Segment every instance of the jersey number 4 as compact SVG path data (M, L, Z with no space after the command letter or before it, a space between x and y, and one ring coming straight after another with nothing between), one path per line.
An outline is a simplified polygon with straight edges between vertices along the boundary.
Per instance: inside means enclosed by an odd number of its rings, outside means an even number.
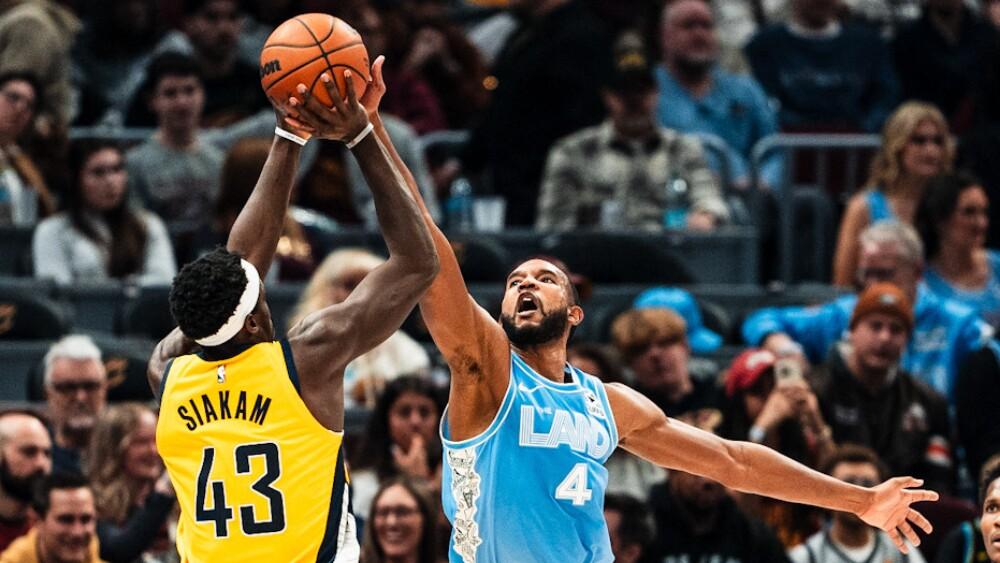
M570 500L576 506L581 506L590 501L593 495L593 490L587 487L588 481L588 466L584 463L577 463L570 471L561 483L557 487L555 493L555 498L561 500Z
M264 443L244 444L235 448L236 474L246 474L251 472L250 458L259 456L264 458L264 474L251 485L252 489L269 501L270 520L257 521L253 505L239 506L240 519L242 530L245 535L269 534L283 531L286 525L283 494L271 485L280 477L281 470L278 445L269 441ZM229 537L229 521L235 517L231 507L226 504L225 481L209 481L216 452L215 447L208 447L203 450L203 456L197 482L195 505L195 519L197 523L212 522L215 526L215 537L220 538ZM211 485L213 506L208 508L206 490Z

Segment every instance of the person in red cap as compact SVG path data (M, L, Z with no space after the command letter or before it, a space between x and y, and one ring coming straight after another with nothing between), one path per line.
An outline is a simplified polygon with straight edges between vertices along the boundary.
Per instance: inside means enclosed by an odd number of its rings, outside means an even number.
M831 438L832 434L820 411L816 397L803 376L802 362L791 358L778 358L772 352L762 349L749 349L740 354L733 362L724 379L726 397L725 420L721 433L724 437L761 443L811 467L816 467L821 459L832 452L835 446ZM800 543L819 529L818 511L800 504L788 503L755 495L738 495L738 499L743 509L755 515L770 525L785 546L790 548Z
M896 286L888 283L877 283L870 286L860 295L851 317L847 339L833 348L826 362L814 371L815 386L823 415L830 423L836 443L852 442L870 447L885 461L893 475L910 474L918 476L939 491L953 491L955 476L950 438L951 432L946 399L899 367L899 361L914 326L914 311L909 297Z

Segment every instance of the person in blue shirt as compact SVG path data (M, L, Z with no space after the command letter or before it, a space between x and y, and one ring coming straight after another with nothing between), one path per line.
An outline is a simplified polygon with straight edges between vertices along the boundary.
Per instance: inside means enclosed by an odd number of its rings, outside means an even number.
M915 326L901 361L901 368L933 388L954 403L954 386L959 365L968 352L981 348L992 335L993 330L979 318L974 310L960 303L938 297L920 282L923 265L922 243L912 227L899 222L887 221L875 224L864 231L860 237L861 251L858 272L858 283L865 287L878 281L888 281L901 288L914 303ZM742 334L747 343L768 349L779 355L787 355L790 351L801 350L812 363L817 364L823 361L831 346L841 339L848 326L851 315L857 301L857 295L850 294L818 306L767 308L755 312L743 323Z
M1000 325L1000 252L985 247L989 224L989 198L978 180L965 173L948 173L932 178L928 183L918 211L916 224L925 245L926 261L925 282L929 289L939 296L956 300L974 308L993 327Z
M571 330L583 321L583 310L568 274L549 261L535 258L521 263L507 276L499 321L476 303L468 291L451 244L423 208L441 261L441 270L420 304L422 317L451 371L449 402L440 423L444 455L441 487L443 510L453 526L448 558L454 563L535 562L560 561L610 563L614 558L602 505L609 478L604 464L618 445L651 463L710 478L731 489L855 513L866 521L887 531L901 550L908 551L903 537L920 544L913 526L930 531L930 524L910 504L938 498L935 492L908 489L921 483L913 478L897 478L871 488L848 485L813 471L760 444L728 441L668 417L648 399L623 384L606 384L568 364L566 346ZM420 192L380 122L377 111L384 85L378 63L364 100L377 136L410 188L413 198L423 207ZM300 112L326 111L311 99Z
M691 134L704 133L719 136L729 147L728 163L735 184L740 187L748 186L752 180L751 151L760 139L777 132L777 117L761 87L753 78L727 72L718 67L718 40L715 29L715 21L710 5L701 0L680 0L666 3L661 20L662 51L664 63L655 70L660 93L657 116L664 127ZM766 186L780 187L783 169L781 154L775 153L763 161L759 176ZM710 153L709 164L718 169L720 165Z
M880 147L874 158L865 188L851 197L841 219L833 267L833 284L846 287L853 284L858 261L858 236L864 228L882 220L896 219L913 225L917 208L927 181L933 176L951 169L955 152L948 125L940 111L928 103L911 101L903 104L893 112L883 128Z

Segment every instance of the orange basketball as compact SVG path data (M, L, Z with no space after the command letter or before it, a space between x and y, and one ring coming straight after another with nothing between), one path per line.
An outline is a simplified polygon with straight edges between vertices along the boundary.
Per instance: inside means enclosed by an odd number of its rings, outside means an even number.
M329 72L334 79L340 92L346 94L343 70L350 70L356 94L360 97L371 79L368 54L359 33L344 21L328 14L312 13L296 16L284 22L274 30L267 40L260 56L260 74L261 84L267 97L284 103L291 94L300 97L296 89L299 83L305 84L316 98L326 106L331 106L332 102L319 76L324 72Z

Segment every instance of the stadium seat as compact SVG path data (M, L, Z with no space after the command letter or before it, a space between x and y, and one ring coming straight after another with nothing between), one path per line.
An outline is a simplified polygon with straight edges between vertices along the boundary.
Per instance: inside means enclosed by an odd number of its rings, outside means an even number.
M462 235L453 235L450 239L461 269L463 276L467 282L502 282L512 267L510 255L499 242L485 236Z
M0 275L21 276L32 276L31 259L31 244L33 233L33 227L22 227L2 226L0 230Z
M14 281L7 278L0 285L0 339L25 340L55 339L65 334L68 327L67 314L63 307L51 298L53 284L38 280L26 280Z
M176 325L170 312L168 303L169 287L162 286L158 287L146 287L141 289L136 297L125 305L123 312L121 326L123 334L133 336L152 339L158 341L167 335Z
M72 313L72 324L74 330L87 332L112 333L118 332L124 308L128 300L128 291L124 285L116 281L109 280L104 282L78 283L58 289L57 294L62 302L66 304Z
M633 283L671 285L686 285L695 281L687 265L673 253L664 249L652 239L638 235L615 235L592 233L572 236L550 235L542 240L542 249L545 253L561 259L575 272L585 275L595 283Z
M31 373L38 370L46 353L52 342L45 340L0 340L0 363L3 367L2 374L0 378L0 401L25 401L29 396L27 383Z

